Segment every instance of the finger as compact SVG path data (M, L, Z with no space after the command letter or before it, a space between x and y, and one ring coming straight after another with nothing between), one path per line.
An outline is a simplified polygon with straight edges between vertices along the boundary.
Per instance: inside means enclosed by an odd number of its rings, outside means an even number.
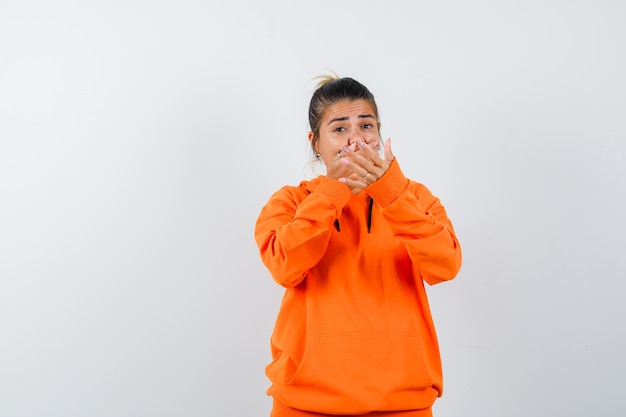
M366 176L368 172L374 171L376 169L374 165L366 158L362 155L358 155L358 151L349 157L342 158L341 161L345 166L353 172L356 179L362 178Z
M342 177L337 180L348 186L351 192L357 194L362 190L368 186L368 184L360 180L344 177Z
M357 173L364 177L368 171L371 174L375 174L376 178L380 177L386 169L388 164L383 160L375 150L368 146L362 149L358 152L355 152L352 156L354 163L354 165L361 169Z
M379 150L374 148L370 146L366 147L369 149L363 149L369 157L371 161L375 166L380 167L385 171L388 165L384 157L384 151L386 144ZM382 144L382 141L378 142Z
M393 160L395 158L391 149L391 138L388 138L384 145L384 151L385 161L389 163L391 163Z
M341 158L348 155L351 151L350 147L341 147L337 153L336 154L338 158Z
M379 178L378 174L375 172L362 167L361 166L351 165L352 169L352 173L349 177L355 186L361 187L365 187L374 182Z

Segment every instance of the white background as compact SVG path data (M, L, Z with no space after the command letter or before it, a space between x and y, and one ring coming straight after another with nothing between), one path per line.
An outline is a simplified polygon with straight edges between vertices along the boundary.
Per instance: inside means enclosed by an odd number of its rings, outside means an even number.
M456 281L428 288L444 362L445 392L435 405L436 417L621 416L626 414L625 262L626 202L626 3L619 1L275 1L0 1L0 416L59 416L268 416L270 405L263 368L270 361L269 338L282 293L262 265L252 236L257 214L275 189L314 175L309 161L306 111L316 75L332 70L365 83L377 97L385 137L391 136L401 169L441 198L455 226L464 251L464 265Z

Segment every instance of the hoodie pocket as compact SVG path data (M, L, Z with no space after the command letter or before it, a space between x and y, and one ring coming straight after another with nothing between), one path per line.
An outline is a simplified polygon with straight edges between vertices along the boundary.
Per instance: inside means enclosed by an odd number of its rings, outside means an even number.
M386 334L374 333L350 333L348 334L331 334L309 335L303 358L288 384L294 387L298 386L317 389L331 396L352 397L356 400L369 398L384 398L391 395L403 395L410 391L420 391L432 386L433 382L424 353L423 342L417 334L399 333Z

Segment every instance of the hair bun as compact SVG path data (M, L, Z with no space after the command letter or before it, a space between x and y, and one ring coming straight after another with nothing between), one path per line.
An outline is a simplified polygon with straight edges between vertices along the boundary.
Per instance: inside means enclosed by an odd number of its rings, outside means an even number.
M319 75L311 79L314 80L318 80L317 84L316 85L316 89L318 89L330 82L335 81L340 79L339 75L334 71L330 70L329 71L333 74L325 74Z

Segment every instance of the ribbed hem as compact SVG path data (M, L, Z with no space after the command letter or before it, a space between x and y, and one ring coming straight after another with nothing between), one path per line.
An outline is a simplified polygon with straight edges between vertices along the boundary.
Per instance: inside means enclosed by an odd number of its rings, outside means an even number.
M269 417L337 417L337 415L325 414L318 413L295 409L284 405L280 402L274 399L273 404L273 408ZM371 412L372 413L346 416L348 415L342 415L345 417L433 417L432 408L430 407L425 409L401 411Z

